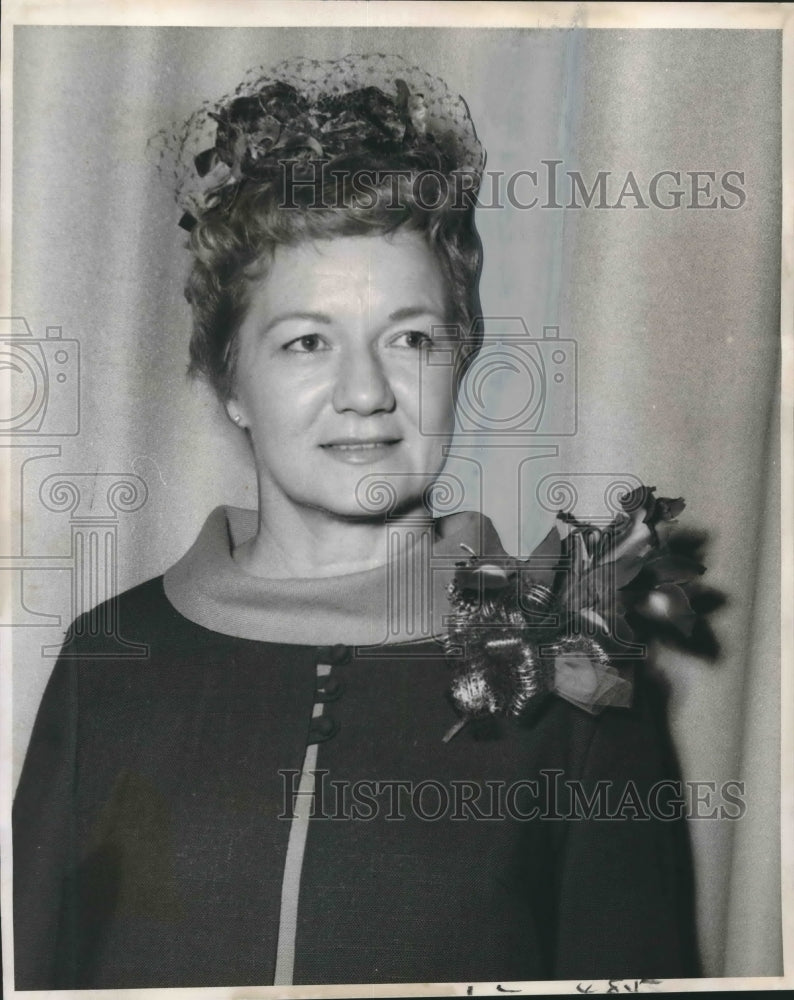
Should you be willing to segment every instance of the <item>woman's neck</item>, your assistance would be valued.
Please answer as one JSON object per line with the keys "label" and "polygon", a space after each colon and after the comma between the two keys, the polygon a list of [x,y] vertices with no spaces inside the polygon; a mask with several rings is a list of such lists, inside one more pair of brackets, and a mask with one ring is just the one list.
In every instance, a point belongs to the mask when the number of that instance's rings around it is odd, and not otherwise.
{"label": "woman's neck", "polygon": [[233,559],[243,571],[253,576],[271,578],[303,578],[335,576],[363,571],[384,565],[393,559],[396,550],[414,543],[418,532],[431,531],[431,519],[425,512],[387,520],[342,518],[316,508],[275,505],[269,510],[260,503],[258,528],[255,535],[234,549]]}

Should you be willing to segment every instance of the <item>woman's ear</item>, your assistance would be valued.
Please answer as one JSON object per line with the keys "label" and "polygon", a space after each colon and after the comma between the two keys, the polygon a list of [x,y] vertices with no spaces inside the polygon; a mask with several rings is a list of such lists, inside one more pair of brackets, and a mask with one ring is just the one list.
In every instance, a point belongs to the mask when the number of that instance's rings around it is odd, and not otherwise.
{"label": "woman's ear", "polygon": [[248,426],[240,409],[238,401],[234,398],[229,398],[224,404],[229,419],[237,426],[244,429]]}

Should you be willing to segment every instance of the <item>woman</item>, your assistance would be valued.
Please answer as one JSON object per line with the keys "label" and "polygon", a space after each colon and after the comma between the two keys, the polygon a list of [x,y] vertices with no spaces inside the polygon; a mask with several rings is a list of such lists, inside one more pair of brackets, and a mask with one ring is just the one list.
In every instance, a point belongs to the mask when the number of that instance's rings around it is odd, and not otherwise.
{"label": "woman", "polygon": [[[15,937],[17,988],[96,988],[683,976],[694,974],[686,868],[679,824],[655,815],[580,815],[571,799],[634,789],[640,799],[675,773],[642,672],[634,683],[603,654],[606,640],[560,635],[574,605],[553,563],[509,561],[487,519],[469,512],[433,519],[428,504],[453,428],[457,383],[479,347],[477,288],[480,259],[473,200],[484,157],[463,103],[432,78],[396,59],[360,57],[329,64],[304,63],[246,82],[235,96],[189,121],[179,152],[211,122],[214,138],[177,177],[190,238],[191,370],[206,377],[251,445],[258,481],[258,511],[218,508],[177,565],[76,621],[44,695],[15,804]],[[605,533],[604,566],[668,512],[645,490],[617,533]],[[144,661],[117,660],[102,644],[113,623],[150,652]]]}

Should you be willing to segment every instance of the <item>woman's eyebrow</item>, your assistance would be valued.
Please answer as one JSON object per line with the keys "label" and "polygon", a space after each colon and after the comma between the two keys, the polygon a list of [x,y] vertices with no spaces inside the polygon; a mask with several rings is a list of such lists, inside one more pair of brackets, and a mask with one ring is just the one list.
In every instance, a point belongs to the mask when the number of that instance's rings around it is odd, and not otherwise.
{"label": "woman's eyebrow", "polygon": [[329,325],[333,322],[332,318],[328,315],[323,313],[307,311],[293,311],[280,314],[274,317],[270,320],[262,331],[262,337],[266,334],[273,328],[283,322],[290,320],[308,320]]}
{"label": "woman's eyebrow", "polygon": [[[330,315],[324,313],[311,311],[290,311],[276,315],[270,320],[261,332],[261,336],[265,336],[273,328],[286,321],[293,320],[306,320],[327,325],[331,325],[334,321]],[[388,317],[388,323],[397,322],[422,316],[442,316],[433,305],[426,306],[417,306],[403,307],[392,312]]]}
{"label": "woman's eyebrow", "polygon": [[442,316],[435,307],[430,305],[426,306],[421,306],[403,307],[391,313],[388,318],[390,322],[395,322],[420,316]]}

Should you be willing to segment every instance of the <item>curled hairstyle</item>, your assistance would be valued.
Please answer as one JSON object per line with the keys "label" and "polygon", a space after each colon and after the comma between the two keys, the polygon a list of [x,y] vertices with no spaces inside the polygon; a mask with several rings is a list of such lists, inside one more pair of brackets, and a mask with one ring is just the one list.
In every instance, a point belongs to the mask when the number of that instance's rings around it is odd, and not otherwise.
{"label": "curled hairstyle", "polygon": [[400,230],[420,233],[438,261],[448,288],[448,322],[456,327],[460,342],[456,364],[459,379],[481,345],[482,335],[478,287],[482,257],[481,244],[474,223],[475,192],[468,174],[445,170],[440,160],[423,149],[378,156],[362,150],[329,161],[280,161],[279,180],[248,178],[223,189],[220,197],[195,220],[190,233],[192,264],[185,291],[193,314],[189,374],[205,377],[223,402],[233,394],[237,353],[237,334],[250,303],[252,282],[266,276],[278,247],[344,236],[387,235]]}

